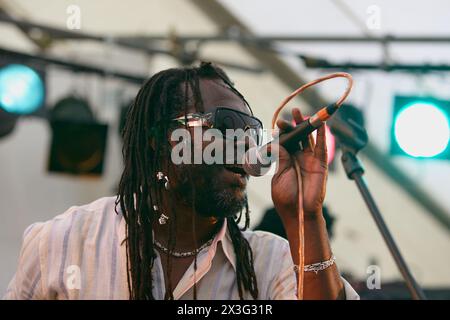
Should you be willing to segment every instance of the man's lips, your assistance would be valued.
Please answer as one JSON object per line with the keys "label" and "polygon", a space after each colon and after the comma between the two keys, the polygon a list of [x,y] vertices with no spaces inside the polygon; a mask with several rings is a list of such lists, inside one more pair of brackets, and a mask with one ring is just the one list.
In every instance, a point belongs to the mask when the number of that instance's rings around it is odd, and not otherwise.
{"label": "man's lips", "polygon": [[241,166],[237,165],[224,165],[225,169],[232,172],[240,175],[244,177],[248,175],[247,174],[243,169]]}
{"label": "man's lips", "polygon": [[241,166],[235,165],[224,165],[224,170],[229,173],[226,175],[228,176],[232,179],[226,179],[225,181],[231,185],[231,186],[240,188],[245,188],[247,181],[249,176],[246,173],[242,168]]}

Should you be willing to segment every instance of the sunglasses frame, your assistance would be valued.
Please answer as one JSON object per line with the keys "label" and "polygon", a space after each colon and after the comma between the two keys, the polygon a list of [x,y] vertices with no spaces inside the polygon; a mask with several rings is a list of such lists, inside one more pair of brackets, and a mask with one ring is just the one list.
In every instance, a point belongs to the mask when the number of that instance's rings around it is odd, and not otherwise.
{"label": "sunglasses frame", "polygon": [[[252,115],[227,107],[218,106],[213,112],[203,113],[191,113],[172,119],[172,121],[175,121],[182,125],[190,127],[197,127],[202,126],[200,127],[217,128],[215,127],[217,112],[223,110],[229,111],[247,117],[249,117],[259,123],[260,127],[255,130],[263,130],[263,125],[261,120]],[[257,143],[259,146],[261,143],[262,137],[259,135],[257,135],[258,140]],[[256,128],[250,127],[242,128],[245,131],[249,129],[254,129]],[[228,129],[234,129],[233,127]]]}

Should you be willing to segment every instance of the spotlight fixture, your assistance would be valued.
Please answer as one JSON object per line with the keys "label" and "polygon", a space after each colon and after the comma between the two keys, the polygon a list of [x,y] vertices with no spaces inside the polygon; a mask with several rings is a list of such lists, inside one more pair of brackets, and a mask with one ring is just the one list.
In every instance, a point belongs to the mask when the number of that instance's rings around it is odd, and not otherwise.
{"label": "spotlight fixture", "polygon": [[391,153],[395,155],[401,155],[416,158],[425,158],[450,159],[450,148],[449,144],[450,132],[450,126],[449,122],[450,114],[450,101],[441,100],[431,97],[417,97],[395,96],[391,132]]}
{"label": "spotlight fixture", "polygon": [[52,136],[51,148],[49,157],[48,170],[52,172],[67,173],[77,175],[101,175],[103,171],[106,148],[107,134],[108,125],[97,122],[89,105],[85,100],[73,96],[62,99],[57,103],[50,112],[50,121],[53,135]]}
{"label": "spotlight fixture", "polygon": [[2,138],[6,136],[11,133],[14,129],[17,121],[18,116],[14,114],[9,113],[0,108],[0,138]]}
{"label": "spotlight fixture", "polygon": [[38,109],[43,106],[45,99],[45,85],[41,75],[35,70],[27,65],[17,64],[9,64],[0,68],[0,107],[7,112],[21,115],[33,113]]}

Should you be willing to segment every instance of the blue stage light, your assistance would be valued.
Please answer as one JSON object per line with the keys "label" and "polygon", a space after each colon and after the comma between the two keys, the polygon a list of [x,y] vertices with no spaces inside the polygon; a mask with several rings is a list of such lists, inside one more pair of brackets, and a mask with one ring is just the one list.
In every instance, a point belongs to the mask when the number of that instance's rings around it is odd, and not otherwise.
{"label": "blue stage light", "polygon": [[17,64],[11,64],[0,69],[0,107],[8,112],[18,114],[28,114],[33,112],[43,105],[45,97],[45,87],[42,79],[37,72],[28,66]]}

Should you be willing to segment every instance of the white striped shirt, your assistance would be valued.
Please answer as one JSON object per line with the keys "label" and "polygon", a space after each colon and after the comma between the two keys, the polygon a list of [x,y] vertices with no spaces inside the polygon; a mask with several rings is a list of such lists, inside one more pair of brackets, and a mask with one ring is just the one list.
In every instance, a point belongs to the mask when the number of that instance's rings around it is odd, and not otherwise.
{"label": "white striped shirt", "polygon": [[[115,196],[99,199],[85,206],[72,207],[62,214],[46,222],[36,223],[27,228],[24,234],[17,271],[8,288],[4,299],[129,299],[126,269],[125,222],[122,214],[115,214]],[[259,299],[296,299],[296,280],[288,241],[270,233],[259,231],[244,231],[244,235],[249,242],[254,256],[254,265],[259,291]],[[239,299],[235,270],[235,254],[225,223],[210,246],[198,253],[196,278],[197,284],[197,298],[208,300],[232,300]],[[173,295],[175,299],[193,299],[194,268],[192,263],[174,290]],[[158,252],[152,271],[154,284],[153,293],[155,299],[163,299],[165,291],[164,276]],[[344,279],[347,299],[357,299],[358,295]],[[250,293],[245,293],[245,299],[251,299]]]}

